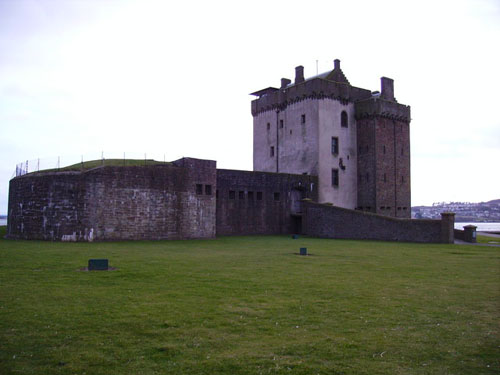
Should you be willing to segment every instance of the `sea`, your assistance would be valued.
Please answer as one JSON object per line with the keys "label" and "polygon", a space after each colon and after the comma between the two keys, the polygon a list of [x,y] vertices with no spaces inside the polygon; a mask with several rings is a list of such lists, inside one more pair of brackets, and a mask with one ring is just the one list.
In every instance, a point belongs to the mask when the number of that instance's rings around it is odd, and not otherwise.
{"label": "sea", "polygon": [[468,222],[455,222],[454,228],[456,229],[460,229],[462,230],[464,226],[469,225],[473,225],[477,227],[476,231],[493,232],[500,232],[500,223],[494,222],[490,223],[478,222],[480,223]]}
{"label": "sea", "polygon": [[7,219],[5,218],[0,218],[0,226],[6,226],[7,224]]}

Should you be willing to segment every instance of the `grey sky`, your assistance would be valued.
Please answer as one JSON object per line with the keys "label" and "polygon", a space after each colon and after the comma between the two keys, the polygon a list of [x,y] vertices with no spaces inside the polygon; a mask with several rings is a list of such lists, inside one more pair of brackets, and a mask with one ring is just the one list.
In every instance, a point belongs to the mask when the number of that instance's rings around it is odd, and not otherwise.
{"label": "grey sky", "polygon": [[252,169],[252,122],[249,93],[270,86],[278,86],[281,77],[293,78],[295,65],[304,65],[306,77],[316,74],[316,59],[320,72],[333,69],[333,59],[339,58],[347,78],[356,86],[378,91],[381,75],[394,78],[397,101],[412,106],[411,140],[412,154],[412,205],[448,200],[477,201],[500,198],[500,175],[494,170],[500,159],[500,118],[497,114],[500,56],[500,4],[497,0],[451,1],[250,1],[192,1],[188,2],[85,0],[0,0],[0,214],[6,214],[8,182],[19,162],[41,158],[42,166],[56,166],[58,155],[62,165],[83,158],[114,157],[143,157],[172,160],[185,156],[214,159],[221,168]]}

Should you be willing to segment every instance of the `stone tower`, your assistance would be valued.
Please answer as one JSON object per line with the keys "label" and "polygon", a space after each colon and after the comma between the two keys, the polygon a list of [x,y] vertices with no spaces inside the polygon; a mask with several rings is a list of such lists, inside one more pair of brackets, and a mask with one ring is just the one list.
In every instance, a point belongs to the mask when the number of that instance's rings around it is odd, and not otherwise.
{"label": "stone tower", "polygon": [[[251,94],[259,97],[252,101],[253,129],[253,164],[256,171],[318,175],[318,202],[329,202],[337,206],[352,209],[360,209],[392,216],[410,217],[409,112],[409,107],[396,103],[393,93],[393,81],[382,77],[382,93],[373,93],[369,90],[358,88],[351,85],[341,69],[339,60],[335,60],[333,70],[305,79],[303,66],[296,66],[294,82],[283,77],[280,88],[269,87]],[[403,155],[396,154],[402,147]],[[392,123],[393,129],[391,134],[389,128]]]}

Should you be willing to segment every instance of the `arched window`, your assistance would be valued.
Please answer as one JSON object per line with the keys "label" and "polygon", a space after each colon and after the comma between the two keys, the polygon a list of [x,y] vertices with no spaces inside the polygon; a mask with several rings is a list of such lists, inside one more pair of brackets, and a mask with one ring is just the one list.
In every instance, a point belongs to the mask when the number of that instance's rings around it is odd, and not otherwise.
{"label": "arched window", "polygon": [[342,127],[346,127],[347,129],[348,125],[348,116],[346,111],[342,111],[341,116],[341,125]]}

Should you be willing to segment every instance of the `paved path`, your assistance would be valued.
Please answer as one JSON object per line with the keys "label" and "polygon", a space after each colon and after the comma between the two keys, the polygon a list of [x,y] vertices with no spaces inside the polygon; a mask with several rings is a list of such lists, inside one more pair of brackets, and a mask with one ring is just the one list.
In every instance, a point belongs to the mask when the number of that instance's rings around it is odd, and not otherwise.
{"label": "paved path", "polygon": [[500,234],[498,234],[487,232],[478,231],[477,234],[479,235],[491,237],[500,238]]}

